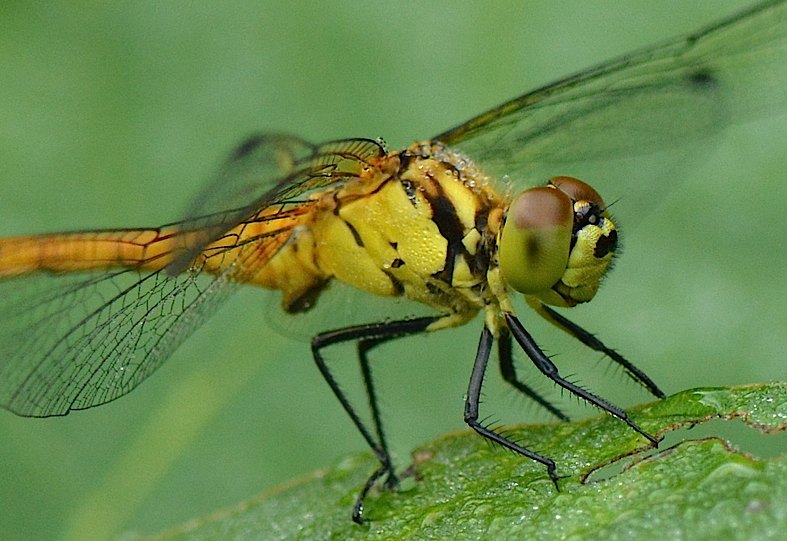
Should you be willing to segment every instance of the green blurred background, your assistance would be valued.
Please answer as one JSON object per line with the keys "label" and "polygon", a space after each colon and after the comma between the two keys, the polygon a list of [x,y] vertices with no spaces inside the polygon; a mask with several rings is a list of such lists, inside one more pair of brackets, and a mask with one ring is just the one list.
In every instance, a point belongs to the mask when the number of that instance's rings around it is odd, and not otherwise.
{"label": "green blurred background", "polygon": [[[315,4],[268,2],[2,2],[0,18],[0,235],[68,229],[156,225],[177,219],[229,149],[251,131],[289,131],[315,141],[351,136],[384,137],[393,149],[433,135],[526,90],[628,50],[692,30],[749,3],[735,0],[698,3],[634,1],[495,2],[495,4],[330,2]],[[331,464],[344,454],[365,448],[314,367],[305,342],[283,337],[265,322],[275,303],[265,291],[243,290],[189,340],[157,374],[130,395],[107,406],[55,419],[22,419],[0,410],[0,539],[103,539],[125,531],[154,532],[249,498],[278,483]],[[758,382],[784,378],[786,261],[783,236],[787,229],[785,123],[782,115],[730,129],[702,165],[693,168],[676,190],[653,193],[654,209],[626,234],[625,253],[595,303],[575,310],[574,318],[633,359],[669,392],[696,386]],[[381,349],[376,369],[389,435],[402,466],[414,445],[462,425],[463,399],[479,329],[477,324]],[[536,323],[536,336],[567,372],[623,406],[649,398],[598,358]],[[485,387],[484,411],[505,422],[546,419],[502,384],[493,369]],[[741,431],[735,442],[751,452],[775,453],[784,445]],[[341,376],[353,378],[358,370],[351,361],[334,363]],[[594,413],[566,399],[564,405],[577,416]],[[527,378],[547,394],[560,397],[550,385]]]}

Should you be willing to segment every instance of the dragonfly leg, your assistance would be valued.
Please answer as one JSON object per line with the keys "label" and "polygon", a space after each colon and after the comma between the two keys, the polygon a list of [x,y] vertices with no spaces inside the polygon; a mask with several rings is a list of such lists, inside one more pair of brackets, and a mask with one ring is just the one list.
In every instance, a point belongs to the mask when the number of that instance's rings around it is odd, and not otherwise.
{"label": "dragonfly leg", "polygon": [[658,439],[647,433],[629,418],[625,411],[601,398],[561,377],[556,366],[537,345],[530,334],[526,330],[519,320],[511,313],[504,314],[507,325],[513,336],[537,368],[559,386],[625,422],[627,425],[647,439],[654,447],[658,445]]}
{"label": "dragonfly leg", "polygon": [[465,406],[464,420],[471,428],[484,437],[515,452],[542,464],[547,468],[547,472],[557,489],[559,477],[556,473],[556,466],[554,461],[545,456],[525,448],[513,441],[485,426],[478,420],[480,396],[482,386],[494,338],[491,331],[485,326],[482,332],[469,384]]}
{"label": "dragonfly leg", "polygon": [[[368,352],[375,347],[390,340],[426,331],[430,324],[438,320],[440,316],[389,322],[385,322],[354,326],[322,333],[313,337],[311,344],[312,353],[319,370],[344,409],[380,462],[380,466],[368,478],[357,498],[353,509],[352,520],[357,523],[362,523],[363,503],[368,492],[383,475],[388,475],[386,486],[396,486],[396,478],[382,427],[378,404],[368,360]],[[353,341],[358,342],[358,352],[362,376],[374,426],[374,436],[355,410],[328,367],[321,350],[328,346]]]}
{"label": "dragonfly leg", "polygon": [[644,387],[652,394],[658,398],[665,398],[665,393],[640,369],[617,352],[606,345],[594,335],[542,303],[540,306],[535,307],[537,312],[548,321],[577,339],[591,349],[603,353],[623,368],[629,377]]}
{"label": "dragonfly leg", "polygon": [[398,485],[398,480],[391,464],[390,454],[385,433],[383,429],[379,406],[369,361],[368,353],[377,346],[399,337],[397,336],[387,336],[361,340],[358,343],[358,355],[362,377],[370,411],[372,420],[379,445],[382,452],[387,458],[388,467],[388,476],[385,482],[385,488],[396,488]]}
{"label": "dragonfly leg", "polygon": [[501,373],[504,380],[524,395],[533,400],[560,420],[564,421],[568,421],[569,417],[543,397],[528,385],[518,379],[513,361],[511,336],[507,329],[502,329],[500,337],[498,339],[498,356]]}

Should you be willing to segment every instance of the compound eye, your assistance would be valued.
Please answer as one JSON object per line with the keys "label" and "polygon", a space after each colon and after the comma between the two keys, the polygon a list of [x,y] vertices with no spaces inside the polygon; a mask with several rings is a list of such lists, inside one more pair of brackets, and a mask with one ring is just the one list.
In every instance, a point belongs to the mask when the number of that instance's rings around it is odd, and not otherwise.
{"label": "compound eye", "polygon": [[573,203],[568,194],[562,188],[538,187],[524,191],[510,204],[499,242],[499,262],[501,271],[510,286],[521,293],[534,294],[548,290],[560,280],[566,269],[570,252],[574,217]]}
{"label": "compound eye", "polygon": [[573,177],[563,176],[558,176],[550,179],[549,183],[560,191],[564,193],[573,201],[584,201],[598,205],[602,209],[606,208],[604,201],[598,192],[586,183]]}

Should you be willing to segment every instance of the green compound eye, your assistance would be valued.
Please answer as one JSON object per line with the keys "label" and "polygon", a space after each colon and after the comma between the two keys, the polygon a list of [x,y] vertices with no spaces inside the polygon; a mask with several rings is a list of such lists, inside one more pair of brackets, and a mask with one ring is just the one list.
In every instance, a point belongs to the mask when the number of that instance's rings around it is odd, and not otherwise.
{"label": "green compound eye", "polygon": [[548,290],[560,280],[566,269],[570,253],[574,219],[573,202],[566,193],[551,186],[544,186],[530,189],[523,192],[510,204],[499,244],[499,263],[502,274],[513,289],[526,294],[535,294]]}

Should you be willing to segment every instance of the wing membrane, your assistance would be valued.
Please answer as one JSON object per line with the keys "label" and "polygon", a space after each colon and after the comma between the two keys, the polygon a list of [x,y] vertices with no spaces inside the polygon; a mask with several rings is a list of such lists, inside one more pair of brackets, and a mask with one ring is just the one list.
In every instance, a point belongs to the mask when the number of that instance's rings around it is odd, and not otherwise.
{"label": "wing membrane", "polygon": [[[251,196],[254,202],[227,212],[214,212],[156,229],[81,232],[0,240],[0,299],[0,405],[20,415],[46,417],[103,404],[126,394],[150,375],[196,329],[239,284],[248,281],[286,243],[299,216],[310,213],[315,202],[306,197],[316,190],[337,186],[357,177],[366,160],[383,152],[379,143],[363,140],[338,141],[316,146],[286,138],[284,147],[276,135],[256,139],[242,152],[236,151],[221,175],[210,183],[193,208],[208,210],[230,191],[229,204]],[[297,156],[293,148],[309,152]]]}
{"label": "wing membrane", "polygon": [[218,173],[197,197],[182,224],[183,228],[194,232],[180,248],[182,252],[169,270],[170,274],[176,274],[184,269],[203,248],[263,209],[302,198],[315,191],[344,183],[356,177],[368,159],[382,156],[385,152],[380,143],[366,139],[352,139],[328,142],[321,145],[313,145],[293,136],[277,134],[266,134],[251,136],[233,152]]}
{"label": "wing membrane", "polygon": [[3,361],[0,367],[0,399],[5,407],[20,415],[33,416],[60,415],[108,402],[130,391],[155,370],[231,290],[229,272],[217,277],[200,276],[196,271],[171,278],[162,270],[146,273],[131,269],[63,275],[37,273],[0,282],[0,297],[4,306],[0,316],[0,349]]}
{"label": "wing membrane", "polygon": [[564,174],[560,167],[576,168],[577,164],[652,153],[668,148],[682,147],[718,131],[730,123],[787,102],[787,3],[781,0],[768,2],[690,36],[613,61],[570,77],[510,101],[436,137],[440,141],[460,148],[495,176],[509,175],[513,182],[540,182],[542,175]]}

